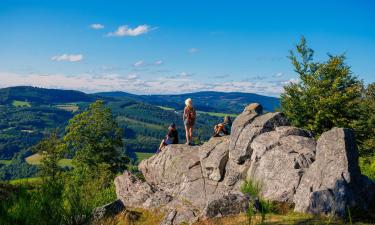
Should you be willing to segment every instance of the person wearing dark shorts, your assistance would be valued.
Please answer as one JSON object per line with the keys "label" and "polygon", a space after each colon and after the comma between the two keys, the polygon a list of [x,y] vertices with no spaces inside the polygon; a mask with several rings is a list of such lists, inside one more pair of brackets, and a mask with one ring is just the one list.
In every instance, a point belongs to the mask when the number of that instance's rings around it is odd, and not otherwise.
{"label": "person wearing dark shorts", "polygon": [[157,153],[161,152],[164,147],[171,144],[178,144],[179,140],[178,139],[178,134],[175,123],[173,123],[169,126],[168,131],[168,132],[166,136],[161,142],[159,147],[157,151]]}

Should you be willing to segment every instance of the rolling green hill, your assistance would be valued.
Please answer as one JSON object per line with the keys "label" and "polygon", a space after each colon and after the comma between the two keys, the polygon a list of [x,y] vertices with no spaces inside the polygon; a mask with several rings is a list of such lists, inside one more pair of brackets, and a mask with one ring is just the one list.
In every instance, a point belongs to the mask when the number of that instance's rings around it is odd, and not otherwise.
{"label": "rolling green hill", "polygon": [[[24,160],[32,154],[27,150],[39,141],[47,134],[57,128],[61,136],[70,118],[86,109],[88,105],[98,99],[103,99],[111,110],[123,132],[125,146],[124,151],[137,163],[142,158],[154,153],[159,145],[161,140],[166,134],[167,128],[170,123],[175,122],[177,126],[181,142],[185,140],[182,119],[182,111],[185,98],[193,97],[198,115],[195,133],[197,143],[208,140],[212,133],[212,126],[222,121],[224,115],[229,114],[234,117],[243,110],[243,106],[257,99],[264,101],[260,103],[267,105],[269,109],[278,105],[278,99],[250,94],[234,93],[204,92],[181,95],[164,95],[150,96],[136,95],[119,92],[104,93],[92,95],[77,91],[47,89],[28,87],[13,87],[0,89],[0,160],[9,160],[0,165],[0,177],[15,178],[27,176],[35,172],[35,167]],[[18,160],[12,160],[15,156]]]}

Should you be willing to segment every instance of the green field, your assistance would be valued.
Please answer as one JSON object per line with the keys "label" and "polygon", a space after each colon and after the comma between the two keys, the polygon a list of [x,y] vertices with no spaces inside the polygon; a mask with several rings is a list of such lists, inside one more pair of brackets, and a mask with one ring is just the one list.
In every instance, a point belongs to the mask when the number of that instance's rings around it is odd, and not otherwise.
{"label": "green field", "polygon": [[154,153],[137,152],[136,152],[135,151],[136,159],[136,164],[140,163],[142,160],[147,159],[154,155]]}
{"label": "green field", "polygon": [[38,165],[40,164],[42,159],[43,159],[43,156],[37,153],[35,154],[34,154],[26,158],[25,159],[28,164],[33,165]]}
{"label": "green field", "polygon": [[126,122],[139,125],[145,127],[152,129],[165,130],[166,128],[160,125],[154,124],[149,123],[140,121],[123,116],[119,116],[116,118],[118,122]]}
{"label": "green field", "polygon": [[0,160],[0,164],[7,165],[9,165],[10,164],[12,160]]}
{"label": "green field", "polygon": [[56,108],[58,108],[66,111],[73,112],[73,113],[79,110],[79,106],[77,104],[73,103],[68,103],[70,104],[64,104],[56,105]]}
{"label": "green field", "polygon": [[225,117],[227,115],[233,118],[237,117],[239,115],[237,114],[231,114],[221,113],[209,112],[201,111],[197,111],[198,113],[207,114],[211,116],[221,117]]}
{"label": "green field", "polygon": [[[43,156],[37,153],[25,158],[25,159],[28,164],[33,165],[37,165],[41,164],[41,160],[43,159]],[[59,166],[63,167],[67,166],[68,167],[73,167],[71,159],[61,159],[58,163]]]}
{"label": "green field", "polygon": [[41,182],[42,178],[40,177],[32,177],[30,178],[23,178],[11,180],[10,179],[9,183],[14,185],[17,184],[27,184],[25,183],[33,184]]}
{"label": "green field", "polygon": [[61,167],[73,167],[72,160],[73,159],[61,159],[60,161],[59,159],[58,165]]}
{"label": "green field", "polygon": [[31,107],[31,104],[29,102],[23,101],[14,100],[12,103],[13,106],[18,107]]}
{"label": "green field", "polygon": [[176,109],[168,107],[161,106],[157,106],[160,108],[164,110],[168,110],[171,111]]}

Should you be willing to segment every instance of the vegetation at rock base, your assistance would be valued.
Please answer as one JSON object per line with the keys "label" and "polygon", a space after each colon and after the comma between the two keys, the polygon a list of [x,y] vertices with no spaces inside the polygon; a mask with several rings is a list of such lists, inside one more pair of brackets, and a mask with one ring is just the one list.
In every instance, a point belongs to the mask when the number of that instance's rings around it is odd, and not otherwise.
{"label": "vegetation at rock base", "polygon": [[[1,186],[1,190],[0,213],[0,224],[20,224],[24,225],[33,224],[90,224],[92,208],[112,202],[116,197],[113,180],[118,170],[123,169],[128,160],[121,152],[117,151],[117,147],[121,147],[122,143],[121,132],[109,109],[104,106],[103,102],[98,101],[92,104],[89,109],[77,115],[71,120],[64,137],[60,138],[57,132],[53,132],[33,147],[33,151],[43,156],[39,170],[40,177],[35,185],[21,182],[15,186]],[[59,161],[67,154],[71,154],[76,167],[66,170],[59,166]],[[100,151],[101,158],[92,157],[87,154],[100,154],[94,151]],[[85,136],[85,139],[76,139],[73,134],[81,137]]]}

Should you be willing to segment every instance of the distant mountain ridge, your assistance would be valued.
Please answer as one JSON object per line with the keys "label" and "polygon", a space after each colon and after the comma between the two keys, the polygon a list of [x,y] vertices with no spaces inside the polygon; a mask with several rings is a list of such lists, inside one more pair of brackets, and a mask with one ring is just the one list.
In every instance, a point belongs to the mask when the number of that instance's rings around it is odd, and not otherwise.
{"label": "distant mountain ridge", "polygon": [[233,113],[240,113],[247,104],[255,102],[260,103],[264,107],[265,111],[274,111],[280,107],[280,103],[278,98],[249,93],[235,92],[224,92],[206,91],[182,94],[162,95],[136,95],[125,92],[115,91],[117,92],[107,92],[95,93],[95,95],[105,97],[124,98],[124,97],[133,99],[151,104],[169,107],[179,110],[183,109],[185,98],[192,98],[197,109],[210,112]]}
{"label": "distant mountain ridge", "polygon": [[33,102],[39,104],[53,104],[57,103],[80,102],[90,102],[95,100],[95,97],[86,93],[74,90],[70,90],[50,89],[42,88],[27,86],[18,86],[5,88],[0,89],[0,104],[10,104],[14,101],[22,101]]}

